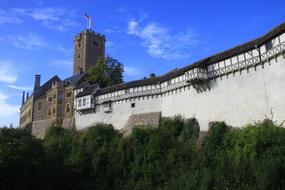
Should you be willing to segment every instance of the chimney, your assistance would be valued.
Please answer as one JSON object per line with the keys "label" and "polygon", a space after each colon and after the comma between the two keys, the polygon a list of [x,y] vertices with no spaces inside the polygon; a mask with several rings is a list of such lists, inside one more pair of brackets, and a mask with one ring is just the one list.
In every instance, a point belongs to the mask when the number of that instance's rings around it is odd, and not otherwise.
{"label": "chimney", "polygon": [[23,91],[22,100],[22,106],[25,102],[25,91]]}
{"label": "chimney", "polygon": [[39,88],[40,86],[41,75],[37,75],[39,74],[35,75],[35,79],[34,90]]}
{"label": "chimney", "polygon": [[29,97],[29,93],[27,91],[26,96],[26,101],[27,101]]}

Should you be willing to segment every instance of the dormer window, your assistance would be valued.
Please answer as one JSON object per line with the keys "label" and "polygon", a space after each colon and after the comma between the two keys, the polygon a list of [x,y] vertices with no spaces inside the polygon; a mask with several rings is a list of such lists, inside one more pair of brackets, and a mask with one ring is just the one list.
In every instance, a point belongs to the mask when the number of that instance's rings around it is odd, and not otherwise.
{"label": "dormer window", "polygon": [[273,44],[272,41],[268,41],[265,45],[266,51],[268,51],[272,49],[273,48]]}

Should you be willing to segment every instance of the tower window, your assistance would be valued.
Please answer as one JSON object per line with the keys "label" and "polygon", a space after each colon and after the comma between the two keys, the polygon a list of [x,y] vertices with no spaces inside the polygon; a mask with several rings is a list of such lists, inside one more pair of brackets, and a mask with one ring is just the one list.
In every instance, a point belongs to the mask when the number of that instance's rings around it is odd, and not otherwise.
{"label": "tower window", "polygon": [[99,43],[98,42],[94,40],[93,42],[92,40],[92,45],[96,47],[99,47]]}
{"label": "tower window", "polygon": [[78,54],[78,59],[80,59],[80,54]]}
{"label": "tower window", "polygon": [[81,43],[78,43],[78,47],[80,48],[81,47]]}
{"label": "tower window", "polygon": [[134,108],[135,107],[135,103],[131,103],[131,108]]}

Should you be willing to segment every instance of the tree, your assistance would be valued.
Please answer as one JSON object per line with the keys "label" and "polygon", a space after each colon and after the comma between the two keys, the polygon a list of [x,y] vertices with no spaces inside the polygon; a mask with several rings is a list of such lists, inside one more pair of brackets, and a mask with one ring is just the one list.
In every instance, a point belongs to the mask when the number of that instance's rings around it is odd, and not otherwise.
{"label": "tree", "polygon": [[123,82],[123,71],[124,73],[123,65],[118,60],[113,58],[109,56],[107,56],[105,60],[105,61],[101,59],[93,66],[88,70],[89,77],[88,79],[91,83],[96,84],[96,83],[99,84],[100,87],[103,88],[107,86],[118,84]]}
{"label": "tree", "polygon": [[46,171],[48,167],[46,164],[46,157],[43,146],[39,140],[34,138],[29,132],[23,129],[7,128],[2,128],[0,131],[0,179],[1,189],[45,189],[47,183],[46,179],[48,178],[45,171]]}
{"label": "tree", "polygon": [[119,84],[123,82],[123,73],[124,71],[123,64],[118,61],[119,60],[112,58],[114,57],[108,56],[106,58],[107,71],[109,75],[110,79],[110,83],[109,85]]}
{"label": "tree", "polygon": [[99,84],[100,87],[103,88],[109,85],[110,83],[110,78],[108,73],[107,72],[107,66],[103,60],[101,59],[93,66],[88,70],[88,80],[93,84]]}

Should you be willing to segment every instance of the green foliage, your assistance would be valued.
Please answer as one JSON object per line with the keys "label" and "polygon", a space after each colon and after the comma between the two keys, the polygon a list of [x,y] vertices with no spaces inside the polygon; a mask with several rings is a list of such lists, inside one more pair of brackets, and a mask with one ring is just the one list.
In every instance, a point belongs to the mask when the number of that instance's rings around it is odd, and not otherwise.
{"label": "green foliage", "polygon": [[263,190],[272,189],[285,189],[285,129],[277,126],[272,122],[257,123],[240,129],[234,129],[221,122],[217,123],[203,136],[199,137],[199,125],[196,119],[186,119],[179,116],[171,119],[167,118],[163,119],[158,127],[147,126],[134,128],[130,137],[124,138],[110,125],[99,124],[84,131],[72,132],[59,127],[50,127],[43,141],[37,140],[26,131],[21,129],[5,128],[0,129],[0,177],[1,189],[74,189],[125,190],[156,189],[160,190],[209,189],[225,189],[248,190],[259,189]]}
{"label": "green foliage", "polygon": [[0,179],[1,189],[42,189],[48,185],[45,172],[47,168],[45,164],[46,162],[46,156],[43,148],[40,141],[31,136],[28,132],[22,129],[6,128],[1,128],[0,131]]}
{"label": "green foliage", "polygon": [[95,84],[99,84],[101,88],[112,85],[122,83],[123,81],[123,74],[124,70],[123,69],[123,65],[117,60],[109,56],[107,56],[105,60],[100,60],[93,66],[88,70],[89,76],[88,80],[92,83]]}

